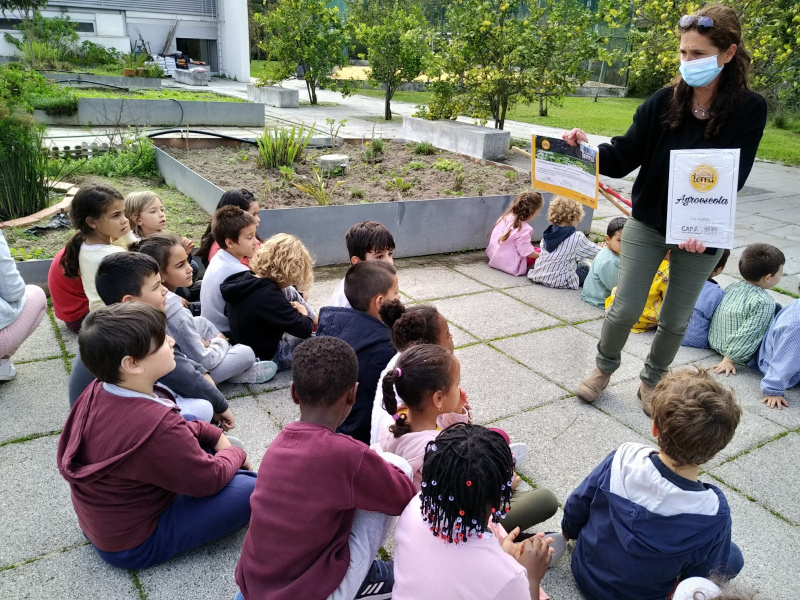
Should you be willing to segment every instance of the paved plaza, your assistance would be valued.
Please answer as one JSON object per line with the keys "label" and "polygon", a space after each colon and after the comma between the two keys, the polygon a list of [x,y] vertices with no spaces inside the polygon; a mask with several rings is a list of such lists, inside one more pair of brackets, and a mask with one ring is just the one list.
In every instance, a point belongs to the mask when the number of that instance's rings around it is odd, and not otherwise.
{"label": "paved plaza", "polygon": [[[432,303],[448,318],[462,366],[462,387],[468,392],[477,422],[504,428],[513,440],[529,444],[529,457],[518,468],[526,483],[551,489],[562,503],[581,480],[611,451],[627,440],[653,444],[649,422],[636,398],[639,372],[654,334],[631,335],[613,383],[593,406],[583,403],[573,395],[578,382],[591,370],[604,313],[580,300],[579,292],[548,289],[488,268],[482,251],[464,254],[398,260],[400,289],[407,303]],[[244,534],[243,530],[155,568],[136,572],[113,569],[99,559],[78,528],[66,484],[57,472],[55,458],[58,435],[68,414],[67,385],[69,368],[78,340],[50,312],[14,358],[19,373],[15,380],[0,384],[0,402],[5,414],[0,429],[0,599],[98,597],[108,600],[231,599],[235,592],[234,571]],[[734,389],[745,413],[732,443],[704,469],[701,478],[722,488],[733,513],[733,539],[742,549],[746,563],[736,585],[760,591],[759,600],[799,598],[800,514],[797,466],[800,461],[800,390],[788,390],[789,409],[769,409],[760,403],[759,376],[746,368],[724,381]],[[800,188],[800,169],[758,162],[741,196],[737,212],[736,249],[720,281],[724,287],[738,279],[737,260],[742,246],[755,241],[771,242],[785,251],[787,262],[782,288],[796,293],[800,268],[800,212],[796,191]],[[290,374],[282,373],[265,385],[222,385],[238,423],[233,433],[244,442],[255,466],[282,426],[299,415],[288,394]],[[268,115],[324,121],[325,116],[350,119],[343,133],[350,135],[373,126],[357,117],[382,113],[382,100],[359,97],[336,107],[302,107],[294,112],[268,108]],[[570,553],[544,577],[543,586],[554,600],[581,599],[570,574]],[[346,267],[319,268],[309,303],[318,308],[326,302]],[[710,351],[682,348],[674,365],[713,365],[719,359]],[[599,233],[617,212],[601,202],[592,228]],[[533,126],[507,122],[516,138],[530,135]],[[559,530],[561,512],[540,528]],[[632,179],[612,181],[617,189],[629,190]],[[398,124],[380,125],[380,132],[397,134]],[[396,112],[410,114],[412,107],[393,102]],[[314,515],[307,515],[308,535],[314,535]],[[782,305],[795,299],[772,291]]]}

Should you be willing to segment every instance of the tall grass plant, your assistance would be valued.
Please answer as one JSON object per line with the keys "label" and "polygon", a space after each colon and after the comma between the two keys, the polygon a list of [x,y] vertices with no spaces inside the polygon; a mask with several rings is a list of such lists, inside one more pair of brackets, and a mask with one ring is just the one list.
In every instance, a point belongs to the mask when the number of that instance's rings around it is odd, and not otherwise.
{"label": "tall grass plant", "polygon": [[310,141],[313,131],[313,126],[307,130],[302,125],[298,128],[294,126],[290,129],[283,128],[276,126],[272,128],[266,126],[263,134],[257,141],[261,161],[266,168],[271,169],[281,166],[290,166],[301,159]]}

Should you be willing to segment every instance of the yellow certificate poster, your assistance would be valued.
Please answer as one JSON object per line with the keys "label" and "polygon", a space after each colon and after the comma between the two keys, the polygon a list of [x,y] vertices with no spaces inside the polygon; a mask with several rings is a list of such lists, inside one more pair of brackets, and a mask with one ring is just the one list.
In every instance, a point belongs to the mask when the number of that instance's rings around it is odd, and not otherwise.
{"label": "yellow certificate poster", "polygon": [[571,146],[561,139],[532,135],[532,183],[534,188],[549,192],[575,200],[595,209],[597,209],[599,176],[597,149],[582,143],[577,146]]}

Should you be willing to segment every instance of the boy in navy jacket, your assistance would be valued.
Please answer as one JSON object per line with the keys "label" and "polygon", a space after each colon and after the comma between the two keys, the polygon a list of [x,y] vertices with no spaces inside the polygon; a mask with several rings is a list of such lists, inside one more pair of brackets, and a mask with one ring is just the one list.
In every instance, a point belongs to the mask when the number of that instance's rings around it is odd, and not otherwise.
{"label": "boy in navy jacket", "polygon": [[336,432],[343,433],[369,445],[371,415],[373,402],[380,374],[397,351],[391,343],[389,326],[381,319],[381,307],[399,299],[398,282],[395,268],[390,264],[377,261],[366,261],[353,264],[346,273],[344,286],[345,294],[352,308],[332,307],[323,307],[319,315],[318,336],[328,335],[345,341],[355,350],[358,360],[358,389],[355,403],[350,414]]}
{"label": "boy in navy jacket", "polygon": [[633,443],[625,443],[612,453],[582,482],[565,503],[562,528],[565,538],[577,539],[572,561],[572,571],[579,588],[588,600],[664,600],[680,580],[690,577],[708,577],[713,571],[729,578],[735,577],[743,566],[743,555],[731,539],[731,515],[725,496],[717,487],[698,481],[699,466],[708,461],[728,444],[739,422],[741,411],[730,391],[704,371],[685,370],[668,373],[657,385],[652,398],[652,435],[658,439],[659,450]]}

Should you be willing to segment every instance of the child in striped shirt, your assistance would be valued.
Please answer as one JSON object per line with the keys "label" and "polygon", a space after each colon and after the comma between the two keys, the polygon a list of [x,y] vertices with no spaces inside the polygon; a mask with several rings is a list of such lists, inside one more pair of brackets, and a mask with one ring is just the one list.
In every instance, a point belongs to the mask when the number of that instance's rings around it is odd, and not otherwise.
{"label": "child in striped shirt", "polygon": [[713,368],[715,373],[736,374],[735,364],[746,364],[757,351],[775,315],[776,303],[766,291],[779,283],[786,259],[780,249],[768,244],[756,243],[746,247],[740,259],[739,270],[744,280],[733,284],[728,287],[722,301],[713,316],[709,330],[709,346],[725,358]]}
{"label": "child in striped shirt", "polygon": [[589,271],[589,266],[583,262],[592,258],[600,252],[601,247],[588,240],[584,234],[575,229],[585,214],[579,203],[573,200],[556,196],[551,202],[548,212],[548,219],[551,224],[545,231],[543,236],[540,256],[527,276],[533,283],[540,283],[549,287],[565,289],[580,289]]}
{"label": "child in striped shirt", "polygon": [[786,390],[800,383],[800,301],[794,301],[780,311],[764,337],[758,354],[749,365],[764,374],[760,385],[764,403],[771,408],[781,408],[788,405],[785,395]]}

